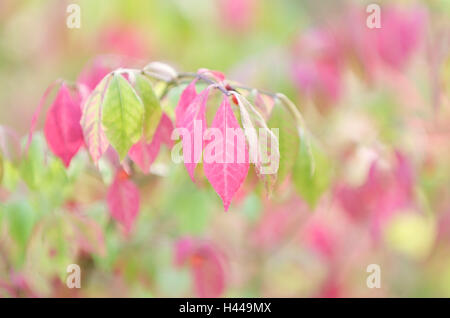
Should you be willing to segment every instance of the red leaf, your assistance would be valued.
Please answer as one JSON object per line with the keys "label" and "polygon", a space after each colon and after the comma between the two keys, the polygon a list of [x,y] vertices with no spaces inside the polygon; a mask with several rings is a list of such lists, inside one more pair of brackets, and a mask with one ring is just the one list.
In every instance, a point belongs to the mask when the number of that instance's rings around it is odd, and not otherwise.
{"label": "red leaf", "polygon": [[181,239],[176,243],[175,250],[175,265],[181,266],[187,263],[190,267],[193,278],[196,293],[198,297],[217,297],[221,296],[225,288],[225,262],[226,260],[222,252],[213,245],[207,242],[196,240],[188,237]]}
{"label": "red leaf", "polygon": [[[210,128],[216,128],[222,137],[220,140],[215,140],[218,136],[206,143],[204,161],[204,171],[206,177],[223,201],[224,209],[227,211],[233,197],[244,181],[247,175],[249,167],[248,152],[245,141],[245,136],[243,131],[234,115],[227,97],[225,96],[221,105],[217,111]],[[214,153],[212,153],[212,158],[208,158],[208,148],[213,148],[212,143],[214,143]],[[234,134],[238,134],[236,139]]]}
{"label": "red leaf", "polygon": [[113,218],[124,226],[127,234],[131,229],[139,211],[140,201],[139,191],[135,184],[126,177],[125,178],[122,170],[118,170],[116,176],[107,193],[107,204]]}
{"label": "red leaf", "polygon": [[83,143],[83,136],[80,121],[81,116],[80,101],[80,97],[73,98],[67,86],[63,83],[60,88],[57,96],[47,114],[44,130],[46,139],[49,146],[53,153],[61,159],[66,167],[68,167],[71,161],[72,157],[76,154]]}
{"label": "red leaf", "polygon": [[168,148],[172,148],[173,144],[173,140],[171,138],[172,132],[174,128],[172,121],[165,113],[163,113],[158,127],[157,130],[160,137],[162,143],[165,144]]}
{"label": "red leaf", "polygon": [[204,144],[203,139],[203,133],[206,128],[206,105],[210,87],[208,87],[195,97],[193,101],[189,105],[184,113],[180,127],[186,129],[189,134],[189,138],[182,137],[183,147],[183,156],[185,165],[192,180],[194,181],[194,172],[198,162],[200,161]]}
{"label": "red leaf", "polygon": [[196,84],[196,79],[194,79],[184,90],[181,95],[177,106],[175,110],[176,128],[181,127],[182,125],[184,114],[186,110],[190,104],[194,99],[197,96],[195,84]]}
{"label": "red leaf", "polygon": [[143,137],[139,142],[132,146],[128,154],[131,159],[139,166],[144,173],[148,173],[151,165],[154,161],[159,153],[161,143],[166,144],[170,149],[172,146],[172,141],[170,137],[173,129],[173,125],[171,120],[164,112],[161,119],[152,140],[150,143],[146,143]]}

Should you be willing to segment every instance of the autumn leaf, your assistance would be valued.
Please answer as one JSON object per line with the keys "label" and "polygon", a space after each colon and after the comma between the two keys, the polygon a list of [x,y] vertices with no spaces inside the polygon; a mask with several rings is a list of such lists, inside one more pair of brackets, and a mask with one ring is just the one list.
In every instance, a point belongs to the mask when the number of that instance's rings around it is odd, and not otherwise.
{"label": "autumn leaf", "polygon": [[197,95],[196,90],[195,83],[196,85],[196,79],[194,79],[183,91],[181,95],[177,106],[175,110],[175,114],[176,126],[177,128],[182,126],[185,111]]}
{"label": "autumn leaf", "polygon": [[48,144],[53,153],[62,160],[65,166],[68,167],[74,155],[76,154],[83,143],[83,135],[80,123],[81,114],[80,103],[71,94],[67,86],[63,83],[59,90],[55,100],[49,110],[47,114],[44,130],[45,136]]}
{"label": "autumn leaf", "polygon": [[121,168],[116,174],[114,181],[110,186],[107,195],[107,205],[113,218],[124,226],[126,233],[130,232],[139,211],[140,201],[139,191],[135,184],[127,178],[129,177]]}
{"label": "autumn leaf", "polygon": [[[205,175],[214,189],[222,199],[225,211],[227,211],[233,197],[244,181],[249,169],[248,152],[246,145],[244,132],[243,131],[234,115],[227,97],[225,96],[211,124],[211,129],[216,129],[220,134],[215,135],[213,140],[207,141],[205,147],[205,157],[208,149],[213,147],[211,158],[206,158],[211,160],[204,160],[203,164]],[[240,134],[242,142],[239,141]],[[240,157],[245,160],[239,160]],[[237,138],[234,137],[237,133]]]}
{"label": "autumn leaf", "polygon": [[130,149],[129,154],[130,158],[135,162],[144,173],[148,173],[150,169],[151,165],[159,154],[161,144],[164,143],[170,148],[171,146],[171,141],[170,136],[173,129],[173,124],[169,117],[165,114],[163,114],[160,121],[152,140],[150,143],[146,142],[144,138],[143,138]]}
{"label": "autumn leaf", "polygon": [[174,257],[175,265],[179,267],[186,265],[190,268],[193,279],[196,295],[199,297],[220,297],[223,293],[225,288],[226,276],[225,267],[226,263],[226,259],[222,252],[214,245],[208,242],[195,239],[189,237],[185,237],[178,240],[175,245],[175,253]]}
{"label": "autumn leaf", "polygon": [[102,116],[102,109],[106,91],[111,80],[111,76],[106,76],[97,86],[87,99],[83,108],[81,122],[85,143],[91,157],[95,165],[106,150],[108,149],[109,143],[107,139],[101,122]]}
{"label": "autumn leaf", "polygon": [[[191,178],[194,182],[194,172],[198,162],[200,161],[204,144],[203,139],[203,134],[206,128],[206,105],[209,93],[210,87],[208,87],[195,97],[189,105],[184,113],[181,121],[180,128],[185,128],[189,138],[182,137],[184,163]],[[201,138],[194,138],[199,136]],[[202,140],[195,140],[200,139]]]}

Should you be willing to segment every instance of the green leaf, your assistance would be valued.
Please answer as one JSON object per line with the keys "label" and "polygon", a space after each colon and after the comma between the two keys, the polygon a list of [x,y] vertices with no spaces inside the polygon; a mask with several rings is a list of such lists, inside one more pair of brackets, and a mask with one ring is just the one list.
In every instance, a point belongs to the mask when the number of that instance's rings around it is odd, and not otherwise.
{"label": "green leaf", "polygon": [[143,134],[145,141],[150,142],[152,139],[160,120],[162,113],[162,111],[159,100],[155,93],[153,89],[152,84],[145,76],[141,74],[137,74],[136,77],[135,88],[141,99],[143,103],[144,109],[143,130]]}
{"label": "green leaf", "polygon": [[33,227],[35,223],[35,215],[33,210],[29,204],[25,201],[19,201],[8,204],[5,209],[8,225],[9,233],[14,240],[18,245],[19,249],[17,250],[19,259],[23,258],[28,240],[32,232]]}
{"label": "green leaf", "polygon": [[43,177],[45,165],[45,150],[46,152],[45,140],[42,133],[36,133],[31,143],[27,154],[20,163],[20,172],[21,176],[26,183],[28,187],[34,190],[39,188],[39,184],[40,180],[43,180]]}
{"label": "green leaf", "polygon": [[105,133],[110,143],[117,151],[121,160],[125,157],[128,151],[132,145],[139,141],[142,135],[142,131],[144,114],[144,107],[141,100],[138,96],[135,91],[125,78],[120,75],[115,73],[112,78],[106,92],[103,106],[102,119],[102,124],[105,130]]}
{"label": "green leaf", "polygon": [[300,140],[298,133],[296,124],[293,118],[280,104],[276,104],[273,109],[271,116],[268,122],[268,126],[271,128],[279,128],[279,145],[280,159],[277,180],[279,184],[283,181],[288,174],[292,171],[299,150]]}
{"label": "green leaf", "polygon": [[[319,199],[323,193],[328,187],[330,183],[331,173],[331,166],[326,154],[322,152],[319,148],[313,145],[310,150],[307,144],[303,141],[300,146],[299,152],[293,168],[293,181],[296,189],[300,196],[308,203],[311,208],[314,208]],[[315,169],[311,169],[313,165],[315,165]],[[312,151],[312,157],[311,155],[310,151]]]}

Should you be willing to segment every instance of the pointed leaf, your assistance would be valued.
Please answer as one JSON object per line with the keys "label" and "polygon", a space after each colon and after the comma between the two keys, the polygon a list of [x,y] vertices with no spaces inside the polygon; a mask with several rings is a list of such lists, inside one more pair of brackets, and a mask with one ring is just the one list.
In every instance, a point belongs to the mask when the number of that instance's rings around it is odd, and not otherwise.
{"label": "pointed leaf", "polygon": [[121,160],[123,159],[132,145],[139,141],[142,134],[144,107],[139,97],[126,79],[122,76],[118,74],[113,74],[110,83],[107,88],[103,104],[102,117],[102,123],[108,140],[118,153]]}
{"label": "pointed leaf", "polygon": [[297,131],[297,127],[292,117],[281,105],[277,104],[273,109],[267,125],[271,128],[279,128],[279,144],[280,160],[277,179],[280,184],[288,174],[292,171],[298,152],[300,141]]}
{"label": "pointed leaf", "polygon": [[312,158],[307,147],[304,143],[301,143],[299,151],[293,170],[293,181],[297,191],[304,200],[305,200],[313,209],[323,193],[329,186],[331,178],[331,166],[326,156],[319,148],[315,147],[312,148],[315,161],[314,163],[316,167],[313,173],[311,172],[313,163]]}
{"label": "pointed leaf", "polygon": [[210,88],[208,87],[195,97],[193,101],[189,105],[184,113],[182,122],[180,127],[186,129],[190,136],[190,138],[182,138],[184,163],[192,180],[194,181],[194,172],[198,162],[200,161],[204,144],[203,138],[203,134],[206,128],[206,105]]}
{"label": "pointed leaf", "polygon": [[129,156],[140,168],[144,173],[148,173],[151,165],[159,154],[161,143],[166,144],[169,148],[172,147],[172,141],[170,138],[173,128],[172,122],[169,117],[165,114],[163,114],[160,122],[151,142],[147,143],[143,137],[139,142],[132,146],[129,152]]}
{"label": "pointed leaf", "polygon": [[48,97],[51,92],[56,85],[61,84],[61,80],[56,80],[58,81],[53,82],[46,90],[40,100],[39,104],[32,117],[30,128],[28,136],[27,143],[25,147],[24,153],[27,154],[32,140],[33,134],[36,128],[37,123],[41,112]]}
{"label": "pointed leaf", "polygon": [[268,127],[263,117],[245,97],[235,92],[230,92],[237,98],[243,128],[248,141],[250,162],[254,163],[256,172],[258,176],[264,183],[267,191],[270,193],[273,186],[276,180],[280,157],[278,137]]}
{"label": "pointed leaf", "polygon": [[[243,131],[234,115],[227,97],[224,97],[223,101],[216,114],[210,128],[216,128],[221,134],[222,138],[219,140],[211,140],[206,143],[207,148],[212,142],[216,142],[215,153],[215,160],[211,162],[210,158],[205,158],[203,165],[206,178],[208,179],[214,189],[222,199],[225,211],[227,211],[233,197],[244,181],[247,175],[249,167],[247,149],[245,141],[245,136]],[[243,143],[239,142],[239,137],[235,138],[235,134],[240,134],[242,137]],[[245,160],[238,160],[241,155]]]}
{"label": "pointed leaf", "polygon": [[0,184],[1,184],[3,180],[4,168],[4,161],[1,149],[0,151]]}
{"label": "pointed leaf", "polygon": [[146,77],[141,74],[136,74],[135,80],[136,78],[135,86],[136,90],[140,97],[143,103],[144,108],[143,131],[143,135],[146,142],[150,142],[158,126],[158,124],[161,118],[162,112],[159,100],[156,95],[153,89],[152,84]]}
{"label": "pointed leaf", "polygon": [[95,164],[96,164],[104,152],[108,149],[109,143],[107,139],[101,122],[102,116],[102,107],[106,91],[111,80],[111,76],[107,76],[101,81],[87,99],[83,108],[81,122],[85,143],[88,149],[90,155]]}
{"label": "pointed leaf", "polygon": [[184,114],[186,110],[190,104],[194,99],[197,96],[195,84],[196,84],[196,79],[194,79],[184,90],[181,95],[177,106],[175,110],[176,127],[178,128],[182,126]]}
{"label": "pointed leaf", "polygon": [[68,167],[73,156],[77,153],[83,142],[83,136],[81,126],[80,124],[81,114],[80,104],[72,96],[67,86],[63,83],[60,88],[57,96],[47,114],[44,130],[45,136],[48,144],[53,153],[61,159],[66,167]]}
{"label": "pointed leaf", "polygon": [[140,198],[138,189],[133,182],[128,179],[128,175],[121,169],[117,173],[113,182],[109,188],[107,195],[107,204],[113,218],[124,226],[127,233],[130,231],[133,225],[139,211],[140,202]]}

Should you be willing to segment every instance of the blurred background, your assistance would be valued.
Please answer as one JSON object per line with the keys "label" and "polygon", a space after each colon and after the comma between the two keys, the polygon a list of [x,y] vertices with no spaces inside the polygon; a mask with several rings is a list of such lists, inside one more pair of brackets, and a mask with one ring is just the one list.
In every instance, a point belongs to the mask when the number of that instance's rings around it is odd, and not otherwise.
{"label": "blurred background", "polygon": [[[371,29],[366,26],[368,1],[221,0],[109,1],[32,1],[0,0],[0,147],[2,154],[0,194],[0,295],[7,297],[418,297],[450,297],[450,0],[376,1],[381,8],[381,29]],[[28,155],[20,154],[35,110],[46,88],[59,77],[74,82],[86,67],[100,57],[123,57],[128,66],[141,67],[152,61],[164,61],[179,71],[196,72],[200,67],[221,71],[226,77],[252,87],[283,93],[296,103],[313,138],[316,172],[312,177],[300,156],[296,156],[298,144],[284,137],[283,170],[270,194],[251,172],[226,213],[221,201],[205,178],[194,185],[183,166],[171,163],[168,149],[159,154],[151,174],[132,176],[141,193],[140,211],[132,231],[126,234],[111,218],[104,198],[114,172],[104,163],[97,172],[84,150],[77,154],[68,170],[50,153],[42,133],[36,133]],[[81,265],[81,289],[66,288],[67,265]],[[74,3],[81,8],[81,27],[71,29],[66,26],[67,6]],[[369,288],[366,282],[370,263],[380,265],[381,288]],[[162,103],[171,117],[181,91],[174,88]],[[41,118],[37,130],[42,130],[45,115]]]}

